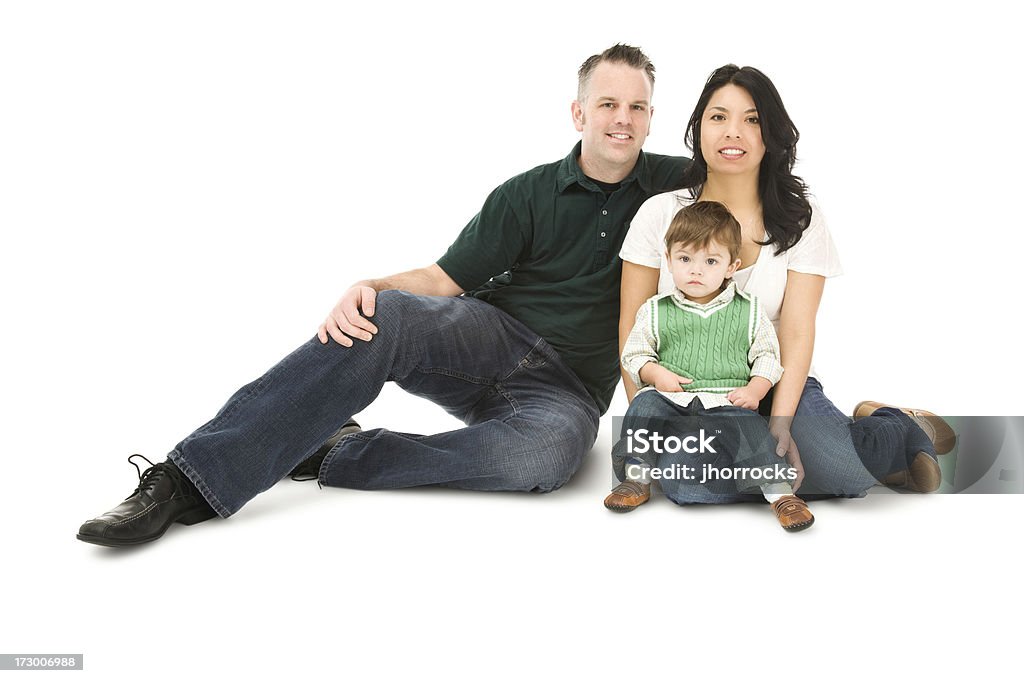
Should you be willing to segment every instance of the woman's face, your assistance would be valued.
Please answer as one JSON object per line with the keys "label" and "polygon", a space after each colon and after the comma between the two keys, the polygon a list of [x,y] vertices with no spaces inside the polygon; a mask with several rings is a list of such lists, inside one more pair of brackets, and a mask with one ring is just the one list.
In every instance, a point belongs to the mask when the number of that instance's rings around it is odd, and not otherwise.
{"label": "woman's face", "polygon": [[713,93],[702,116],[700,140],[701,150],[708,168],[708,174],[735,175],[750,174],[756,177],[765,152],[757,110],[748,90],[733,84],[727,84]]}

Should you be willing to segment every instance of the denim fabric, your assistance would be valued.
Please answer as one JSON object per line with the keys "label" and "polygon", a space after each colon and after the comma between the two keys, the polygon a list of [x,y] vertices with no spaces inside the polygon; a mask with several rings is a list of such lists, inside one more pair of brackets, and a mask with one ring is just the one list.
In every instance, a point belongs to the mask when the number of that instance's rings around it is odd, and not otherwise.
{"label": "denim fabric", "polygon": [[[905,470],[913,456],[921,450],[934,455],[934,449],[924,432],[907,416],[895,409],[881,409],[868,417],[855,421],[838,410],[824,394],[820,382],[814,378],[808,378],[791,427],[791,433],[797,445],[805,471],[805,479],[797,493],[807,499],[841,496],[855,497],[864,495],[866,491],[889,473]],[[757,500],[761,497],[720,488],[710,489],[705,486],[670,486],[662,487],[668,497],[678,504],[720,504]],[[675,405],[662,398],[668,409],[648,398],[634,413],[637,418],[664,419]],[[761,402],[762,409],[771,406],[770,392]],[[643,397],[653,391],[635,396],[634,404]]]}
{"label": "denim fabric", "polygon": [[886,475],[907,469],[909,462],[916,453],[924,451],[934,456],[934,448],[924,433],[912,419],[896,409],[880,409],[870,416],[854,421],[837,409],[824,394],[820,382],[814,378],[808,378],[791,429],[807,475],[800,493],[846,496],[861,495]]}
{"label": "denim fabric", "polygon": [[685,406],[679,405],[654,391],[646,391],[635,395],[623,419],[623,437],[627,430],[646,429],[664,436],[696,435],[702,430],[706,436],[714,436],[714,453],[660,453],[628,454],[626,450],[627,439],[621,438],[612,448],[613,467],[619,480],[625,478],[624,466],[628,459],[637,459],[667,471],[685,465],[691,467],[694,479],[660,479],[659,484],[666,496],[677,502],[721,503],[760,498],[759,486],[767,481],[756,478],[713,478],[701,483],[703,467],[726,468],[771,468],[777,463],[789,466],[775,454],[776,442],[769,432],[766,421],[755,412],[734,406],[704,407],[698,397]]}
{"label": "denim fabric", "polygon": [[235,393],[212,420],[181,441],[168,456],[190,478],[221,517],[228,517],[261,491],[267,490],[313,452],[343,423],[374,400],[387,380],[393,381],[411,393],[429,399],[469,426],[430,437],[375,429],[344,437],[324,459],[318,480],[325,485],[367,489],[384,489],[434,484],[477,490],[554,490],[573,475],[596,439],[600,412],[581,382],[543,338],[494,306],[470,297],[423,297],[395,290],[379,292],[373,321],[379,331],[369,343],[356,340],[351,348],[312,338],[256,380]]}
{"label": "denim fabric", "polygon": [[820,383],[816,378],[808,377],[791,428],[791,433],[797,445],[805,472],[805,480],[798,492],[801,496],[808,494],[822,494],[826,496],[861,496],[878,481],[865,466],[855,444],[852,418],[844,414],[825,396]]}

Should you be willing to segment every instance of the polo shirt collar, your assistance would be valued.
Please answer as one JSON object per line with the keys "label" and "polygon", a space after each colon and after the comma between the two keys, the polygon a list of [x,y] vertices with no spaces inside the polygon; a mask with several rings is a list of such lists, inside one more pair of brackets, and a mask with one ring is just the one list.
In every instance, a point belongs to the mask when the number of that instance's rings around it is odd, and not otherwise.
{"label": "polo shirt collar", "polygon": [[[574,147],[567,157],[561,161],[557,173],[557,186],[560,193],[565,191],[573,183],[590,184],[578,162],[583,142],[579,141]],[[653,193],[647,161],[644,153],[641,149],[636,163],[630,173],[621,181],[624,186],[635,179],[643,190],[649,194]]]}

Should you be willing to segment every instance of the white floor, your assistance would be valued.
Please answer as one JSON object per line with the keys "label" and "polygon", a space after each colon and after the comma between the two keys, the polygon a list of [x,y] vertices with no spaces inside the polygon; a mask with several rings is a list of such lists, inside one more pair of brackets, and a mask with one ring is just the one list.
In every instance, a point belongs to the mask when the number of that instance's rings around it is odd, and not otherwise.
{"label": "white floor", "polygon": [[[6,652],[84,653],[87,681],[128,680],[134,671],[153,670],[157,682],[198,676],[309,679],[336,672],[343,680],[445,676],[447,680],[580,679],[607,680],[639,670],[650,676],[731,678],[763,661],[774,662],[773,676],[789,671],[850,681],[865,675],[969,675],[982,679],[1005,669],[1019,632],[1013,622],[1022,605],[1019,533],[1024,495],[879,495],[815,503],[816,526],[802,533],[786,534],[763,504],[681,509],[660,498],[629,515],[611,514],[600,505],[609,483],[606,448],[597,448],[571,484],[551,495],[491,494],[432,489],[386,492],[319,489],[315,483],[282,482],[230,519],[173,528],[157,543],[125,551],[91,546],[74,540],[76,525],[130,492],[135,470],[116,461],[99,462],[85,487],[55,475],[50,481],[22,481],[25,519],[9,519],[2,646]],[[607,421],[598,446],[611,438]],[[61,498],[59,510],[44,503]]]}
{"label": "white floor", "polygon": [[[1020,42],[1002,7],[985,0],[950,9],[861,1],[853,14],[824,3],[534,2],[508,4],[276,2],[89,3],[43,1],[0,5],[0,246],[2,428],[0,653],[84,653],[85,672],[37,677],[112,682],[143,680],[503,680],[774,679],[792,673],[807,680],[1008,679],[1020,666],[1022,495],[884,495],[814,504],[815,527],[786,535],[763,505],[683,510],[660,499],[629,515],[613,515],[600,505],[609,485],[610,416],[584,470],[562,491],[543,496],[420,490],[365,494],[285,481],[228,520],[172,529],[159,543],[125,552],[75,541],[79,523],[116,505],[137,482],[126,456],[138,451],[156,459],[215,412],[229,394],[307,338],[350,282],[426,265],[439,257],[497,184],[526,169],[564,157],[578,138],[569,116],[579,62],[619,40],[642,46],[658,66],[654,124],[645,151],[684,155],[684,125],[710,70],[729,62],[758,66],[772,77],[801,133],[798,167],[828,218],[846,274],[828,283],[818,318],[815,357],[830,397],[845,411],[863,398],[926,407],[947,415],[1024,415],[1019,390],[1019,316],[1013,315],[1024,236],[1012,199],[1020,194],[1020,93],[1006,75],[1020,72]],[[453,425],[445,414],[388,390],[359,418],[367,425],[421,432]]]}

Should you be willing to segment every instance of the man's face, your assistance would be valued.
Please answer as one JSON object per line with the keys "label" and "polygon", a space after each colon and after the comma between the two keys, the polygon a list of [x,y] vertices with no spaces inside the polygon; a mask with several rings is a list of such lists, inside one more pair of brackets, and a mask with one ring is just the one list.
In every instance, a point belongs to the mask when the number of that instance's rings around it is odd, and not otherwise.
{"label": "man's face", "polygon": [[583,133],[580,163],[586,175],[608,182],[617,182],[632,170],[642,146],[650,130],[652,86],[644,71],[620,63],[602,62],[593,71],[582,101],[573,101],[572,111],[574,123],[577,130]]}

